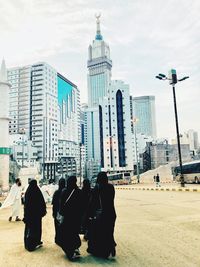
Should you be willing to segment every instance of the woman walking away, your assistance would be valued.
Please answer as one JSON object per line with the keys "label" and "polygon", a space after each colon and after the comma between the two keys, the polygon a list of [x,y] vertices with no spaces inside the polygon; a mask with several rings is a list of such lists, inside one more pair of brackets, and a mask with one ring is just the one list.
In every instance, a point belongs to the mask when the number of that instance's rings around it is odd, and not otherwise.
{"label": "woman walking away", "polygon": [[65,187],[65,179],[63,178],[62,177],[59,181],[59,186],[58,190],[56,190],[53,196],[52,203],[53,207],[52,205],[53,214],[52,214],[54,219],[55,233],[55,243],[58,245],[60,245],[60,222],[58,221],[59,213],[60,202],[62,191]]}
{"label": "woman walking away", "polygon": [[104,258],[108,258],[110,255],[115,256],[116,252],[115,253],[115,248],[116,244],[114,240],[114,229],[116,217],[116,214],[114,206],[114,201],[115,193],[113,185],[109,184],[107,174],[104,172],[99,172],[97,179],[97,183],[93,191],[89,207],[90,225],[89,230],[89,234],[88,247],[87,251],[95,256]]}
{"label": "woman walking away", "polygon": [[41,246],[42,244],[41,238],[42,232],[42,219],[46,214],[46,205],[42,194],[38,186],[37,185],[37,181],[32,179],[27,190],[25,194],[24,213],[24,218],[23,220],[25,224],[24,239],[24,243],[25,247],[28,251],[32,251]]}
{"label": "woman walking away", "polygon": [[67,185],[66,189],[64,189],[61,195],[60,212],[60,214],[64,216],[64,219],[60,229],[61,231],[62,238],[61,242],[61,246],[63,250],[66,254],[69,260],[73,260],[80,256],[79,250],[78,250],[81,245],[81,241],[79,235],[81,220],[81,191],[77,186],[76,184],[77,180],[75,176],[70,176],[67,181]]}
{"label": "woman walking away", "polygon": [[81,234],[84,234],[84,239],[87,240],[88,240],[88,217],[87,215],[89,203],[91,195],[91,191],[90,182],[88,179],[84,179],[83,184],[82,191],[81,189],[82,195],[82,211],[81,228]]}

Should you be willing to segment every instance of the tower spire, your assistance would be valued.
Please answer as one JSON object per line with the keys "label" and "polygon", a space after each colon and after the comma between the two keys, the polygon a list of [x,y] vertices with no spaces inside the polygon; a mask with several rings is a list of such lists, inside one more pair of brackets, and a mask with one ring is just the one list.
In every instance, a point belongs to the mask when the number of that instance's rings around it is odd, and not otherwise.
{"label": "tower spire", "polygon": [[4,58],[2,61],[0,72],[0,82],[7,82],[7,72]]}
{"label": "tower spire", "polygon": [[97,27],[96,35],[95,39],[98,40],[102,40],[103,38],[101,34],[100,25],[100,21],[101,13],[97,14],[95,14],[96,19],[96,23]]}

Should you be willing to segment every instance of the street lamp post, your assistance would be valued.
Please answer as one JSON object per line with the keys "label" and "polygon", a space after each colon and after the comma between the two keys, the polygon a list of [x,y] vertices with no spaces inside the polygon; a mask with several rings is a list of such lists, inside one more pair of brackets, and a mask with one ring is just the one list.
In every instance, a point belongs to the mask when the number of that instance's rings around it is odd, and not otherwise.
{"label": "street lamp post", "polygon": [[176,101],[175,84],[178,82],[180,82],[189,78],[189,76],[186,76],[178,80],[177,81],[177,77],[176,70],[172,69],[169,72],[169,77],[165,76],[167,75],[161,74],[161,73],[156,76],[157,79],[164,80],[169,80],[170,85],[172,85],[173,93],[174,106],[175,118],[176,127],[177,141],[178,148],[179,162],[181,175],[180,178],[181,186],[184,187],[185,185],[184,177],[183,173],[182,162],[181,148],[180,143],[180,139],[179,128],[178,119],[177,106]]}

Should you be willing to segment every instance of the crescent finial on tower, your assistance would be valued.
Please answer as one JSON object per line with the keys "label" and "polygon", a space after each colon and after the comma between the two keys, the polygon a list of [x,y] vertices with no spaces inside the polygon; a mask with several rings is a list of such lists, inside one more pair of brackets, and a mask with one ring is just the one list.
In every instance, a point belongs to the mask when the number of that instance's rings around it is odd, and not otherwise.
{"label": "crescent finial on tower", "polygon": [[100,12],[95,14],[97,27],[96,35],[95,39],[98,40],[102,40],[103,38],[101,34],[100,25],[100,21],[101,13]]}

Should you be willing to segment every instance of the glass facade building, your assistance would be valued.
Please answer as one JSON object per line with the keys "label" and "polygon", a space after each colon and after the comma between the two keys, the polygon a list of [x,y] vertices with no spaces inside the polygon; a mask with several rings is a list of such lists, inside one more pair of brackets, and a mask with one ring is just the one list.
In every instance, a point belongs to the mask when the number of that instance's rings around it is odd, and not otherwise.
{"label": "glass facade building", "polygon": [[155,107],[155,96],[141,96],[139,97],[134,97],[133,100],[133,114],[134,118],[137,118],[136,130],[138,134],[139,133],[143,134],[147,136],[152,136],[150,137],[156,138],[156,126]]}

